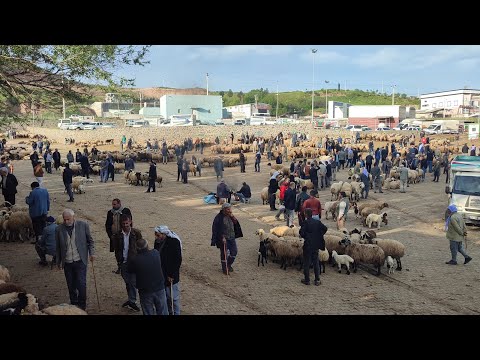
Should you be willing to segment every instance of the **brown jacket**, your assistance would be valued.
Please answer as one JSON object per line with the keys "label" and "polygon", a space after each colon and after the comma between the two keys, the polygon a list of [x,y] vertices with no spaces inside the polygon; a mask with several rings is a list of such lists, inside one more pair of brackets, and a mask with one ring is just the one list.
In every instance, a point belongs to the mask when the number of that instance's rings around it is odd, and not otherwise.
{"label": "brown jacket", "polygon": [[[112,240],[116,259],[119,264],[123,263],[126,260],[123,258],[124,238],[122,231],[112,235]],[[142,235],[139,229],[131,228],[129,239],[129,248],[127,257],[126,261],[130,260],[132,256],[136,255],[137,253],[136,241],[142,238]]]}
{"label": "brown jacket", "polygon": [[34,169],[34,176],[37,177],[42,177],[44,176],[44,172],[42,166],[42,164],[40,163],[36,165]]}

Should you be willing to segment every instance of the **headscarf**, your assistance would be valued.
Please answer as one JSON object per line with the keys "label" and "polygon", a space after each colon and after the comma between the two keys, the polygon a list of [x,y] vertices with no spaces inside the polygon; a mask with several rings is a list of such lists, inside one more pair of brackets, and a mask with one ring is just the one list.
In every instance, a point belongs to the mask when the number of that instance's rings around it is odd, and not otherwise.
{"label": "headscarf", "polygon": [[182,252],[182,243],[180,238],[176,233],[172,231],[165,225],[161,225],[156,227],[155,227],[154,231],[157,233],[161,233],[171,238],[174,238],[178,240],[180,244],[180,248]]}
{"label": "headscarf", "polygon": [[446,220],[445,225],[445,231],[449,230],[448,229],[449,224],[451,216],[453,213],[457,212],[457,208],[456,206],[452,204],[453,205],[449,205],[447,209],[450,210],[451,213]]}

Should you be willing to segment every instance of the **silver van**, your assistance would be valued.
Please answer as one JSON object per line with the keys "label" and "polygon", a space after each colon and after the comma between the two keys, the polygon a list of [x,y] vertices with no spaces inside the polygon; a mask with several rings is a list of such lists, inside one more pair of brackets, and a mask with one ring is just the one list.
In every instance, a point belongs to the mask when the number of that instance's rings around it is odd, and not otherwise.
{"label": "silver van", "polygon": [[68,129],[69,125],[71,125],[73,121],[71,120],[73,119],[59,119],[57,125],[58,128],[63,129]]}

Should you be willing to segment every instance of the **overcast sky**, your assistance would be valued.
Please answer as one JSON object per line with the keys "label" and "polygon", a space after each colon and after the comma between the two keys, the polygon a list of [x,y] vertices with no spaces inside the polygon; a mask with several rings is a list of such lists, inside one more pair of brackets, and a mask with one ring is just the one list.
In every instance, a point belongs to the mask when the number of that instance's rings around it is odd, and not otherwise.
{"label": "overcast sky", "polygon": [[[315,89],[337,88],[340,83],[340,88],[383,91],[391,95],[392,85],[396,85],[394,93],[404,93],[412,95],[465,88],[480,89],[480,45],[474,45],[294,45],[156,45],[151,48],[149,55],[150,64],[140,67],[125,69],[119,74],[136,79],[136,87],[156,87],[163,86],[179,88],[192,87],[206,87],[206,74],[209,73],[209,89],[213,91],[228,90],[247,92],[257,88],[267,88],[272,92],[278,91],[311,90],[313,74]],[[318,49],[313,56],[312,49]]]}

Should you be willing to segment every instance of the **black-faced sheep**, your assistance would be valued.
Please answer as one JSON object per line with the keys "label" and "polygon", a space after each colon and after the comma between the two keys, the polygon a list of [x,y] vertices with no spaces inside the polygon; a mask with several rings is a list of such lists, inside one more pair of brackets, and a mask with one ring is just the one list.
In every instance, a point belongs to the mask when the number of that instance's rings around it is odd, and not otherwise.
{"label": "black-faced sheep", "polygon": [[344,239],[339,242],[339,245],[344,246],[344,254],[351,256],[354,260],[353,267],[353,271],[356,272],[358,263],[370,264],[375,266],[377,270],[377,276],[381,274],[381,268],[385,261],[385,255],[384,251],[380,247],[376,245],[366,244],[360,244],[352,243],[349,239]]}

